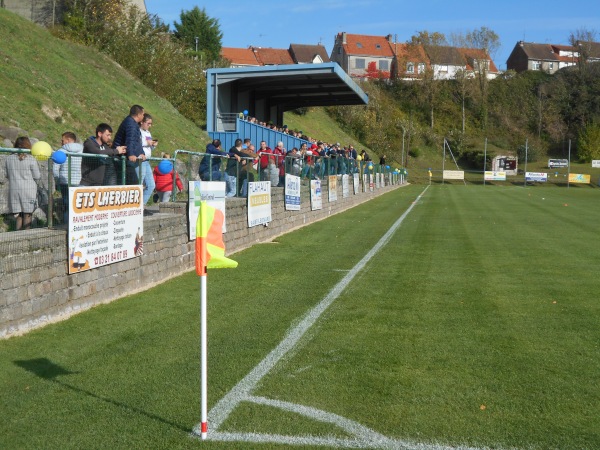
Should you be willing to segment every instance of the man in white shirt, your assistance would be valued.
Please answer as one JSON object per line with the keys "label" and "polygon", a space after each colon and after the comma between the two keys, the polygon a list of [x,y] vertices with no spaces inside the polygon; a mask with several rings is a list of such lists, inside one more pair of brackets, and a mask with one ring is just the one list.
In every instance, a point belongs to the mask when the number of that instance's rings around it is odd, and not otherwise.
{"label": "man in white shirt", "polygon": [[[151,157],[151,153],[158,143],[158,140],[153,139],[149,130],[153,122],[152,116],[145,112],[143,118],[140,124],[140,130],[143,148],[146,160],[143,161],[141,165],[141,180],[144,187],[143,194],[143,199],[144,205],[146,205],[155,188],[155,184],[150,163],[147,159]],[[149,215],[145,208],[145,215]]]}

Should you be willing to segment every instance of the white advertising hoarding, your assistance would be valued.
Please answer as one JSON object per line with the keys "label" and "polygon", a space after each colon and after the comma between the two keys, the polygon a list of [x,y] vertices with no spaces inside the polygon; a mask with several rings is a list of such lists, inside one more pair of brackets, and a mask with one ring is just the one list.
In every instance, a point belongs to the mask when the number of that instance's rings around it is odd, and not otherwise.
{"label": "white advertising hoarding", "polygon": [[349,197],[350,193],[349,184],[349,175],[342,175],[342,194],[343,198]]}
{"label": "white advertising hoarding", "polygon": [[484,179],[487,181],[506,181],[506,172],[500,171],[485,171],[484,175]]}
{"label": "white advertising hoarding", "polygon": [[69,187],[69,200],[68,257],[69,261],[68,272],[70,274],[133,258],[143,254],[143,193],[141,185],[131,185],[127,186],[89,187]]}
{"label": "white advertising hoarding", "polygon": [[226,213],[225,198],[226,186],[225,182],[217,181],[190,181],[188,190],[189,196],[188,206],[189,228],[189,240],[196,240],[196,225],[201,201],[206,201],[208,205],[221,211],[224,216],[222,233],[226,233]]}
{"label": "white advertising hoarding", "polygon": [[444,170],[443,173],[443,179],[446,180],[464,180],[464,171],[456,170]]}
{"label": "white advertising hoarding", "polygon": [[328,201],[331,202],[337,201],[337,176],[335,175],[330,175],[332,176],[328,176]]}
{"label": "white advertising hoarding", "polygon": [[310,184],[311,198],[311,210],[318,210],[322,209],[322,201],[321,180],[311,180]]}
{"label": "white advertising hoarding", "polygon": [[252,182],[248,183],[248,227],[267,224],[272,221],[271,210],[271,183],[268,181],[261,181],[259,182]]}
{"label": "white advertising hoarding", "polygon": [[526,181],[535,182],[547,182],[548,174],[546,173],[530,172],[526,172],[525,177]]}
{"label": "white advertising hoarding", "polygon": [[301,201],[300,192],[301,186],[300,177],[289,174],[285,174],[285,210],[294,210],[298,211],[301,207]]}

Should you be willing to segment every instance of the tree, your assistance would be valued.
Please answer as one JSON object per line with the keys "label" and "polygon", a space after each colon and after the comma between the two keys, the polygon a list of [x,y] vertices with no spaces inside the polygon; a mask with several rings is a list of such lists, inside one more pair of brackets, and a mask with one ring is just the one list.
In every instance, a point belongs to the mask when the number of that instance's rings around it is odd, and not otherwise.
{"label": "tree", "polygon": [[184,43],[188,48],[197,50],[203,60],[215,62],[220,59],[220,55],[223,35],[221,31],[218,19],[212,18],[208,16],[204,8],[196,7],[189,11],[182,11],[180,15],[181,23],[174,22],[175,31],[174,35],[177,39]]}
{"label": "tree", "polygon": [[587,67],[592,51],[592,47],[596,39],[596,31],[584,28],[580,28],[575,31],[570,33],[569,40],[570,44],[576,49],[574,51],[577,56],[578,66],[581,71],[585,71]]}
{"label": "tree", "polygon": [[422,30],[413,35],[407,43],[412,45],[433,46],[440,46],[447,45],[446,37],[443,33],[435,32],[429,32],[425,30]]}
{"label": "tree", "polygon": [[430,120],[430,128],[433,129],[434,125],[434,112],[439,100],[438,96],[440,88],[439,82],[436,78],[434,66],[438,60],[442,50],[441,47],[447,44],[446,36],[442,33],[423,30],[414,34],[407,43],[413,46],[423,46],[428,56],[431,61],[431,65],[427,66],[420,83],[422,97],[429,110]]}
{"label": "tree", "polygon": [[600,159],[600,126],[596,124],[590,124],[581,130],[579,134],[577,148],[579,157],[581,162],[590,162],[595,159]]}
{"label": "tree", "polygon": [[491,61],[496,53],[500,46],[499,36],[492,30],[484,26],[479,29],[473,30],[462,35],[458,34],[453,35],[452,39],[455,45],[471,50],[464,53],[473,69],[474,73],[479,89],[481,103],[480,104],[480,117],[483,129],[487,127],[488,113],[488,94],[489,80],[488,75]]}

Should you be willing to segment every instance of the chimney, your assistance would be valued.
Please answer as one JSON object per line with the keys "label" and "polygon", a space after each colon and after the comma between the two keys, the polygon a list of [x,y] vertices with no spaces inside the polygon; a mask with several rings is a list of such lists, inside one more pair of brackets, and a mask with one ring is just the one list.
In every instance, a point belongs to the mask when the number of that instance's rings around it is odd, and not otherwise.
{"label": "chimney", "polygon": [[522,41],[519,41],[519,46],[522,47],[524,46],[524,41],[520,40]]}
{"label": "chimney", "polygon": [[347,34],[346,32],[342,32],[342,44],[347,44]]}
{"label": "chimney", "polygon": [[392,43],[392,34],[389,34],[386,36],[386,40],[391,43]]}

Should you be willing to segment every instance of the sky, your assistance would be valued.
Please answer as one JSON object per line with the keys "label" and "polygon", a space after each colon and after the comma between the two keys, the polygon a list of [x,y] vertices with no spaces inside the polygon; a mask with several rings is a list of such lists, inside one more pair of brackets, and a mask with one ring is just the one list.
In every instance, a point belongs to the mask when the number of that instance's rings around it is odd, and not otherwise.
{"label": "sky", "polygon": [[582,29],[595,31],[596,41],[600,41],[600,2],[596,0],[579,0],[575,2],[550,0],[460,1],[416,0],[408,1],[386,0],[302,0],[291,1],[253,0],[247,1],[145,0],[148,12],[157,15],[173,29],[173,22],[180,22],[180,13],[197,7],[205,9],[209,17],[218,19],[223,36],[222,46],[245,48],[251,45],[259,47],[288,48],[290,44],[323,44],[330,56],[336,34],[340,32],[384,36],[389,34],[396,35],[398,42],[405,42],[419,31],[440,32],[448,37],[452,34],[464,34],[484,26],[494,31],[500,37],[500,48],[492,57],[500,70],[505,70],[507,58],[518,41],[568,45],[570,34]]}

